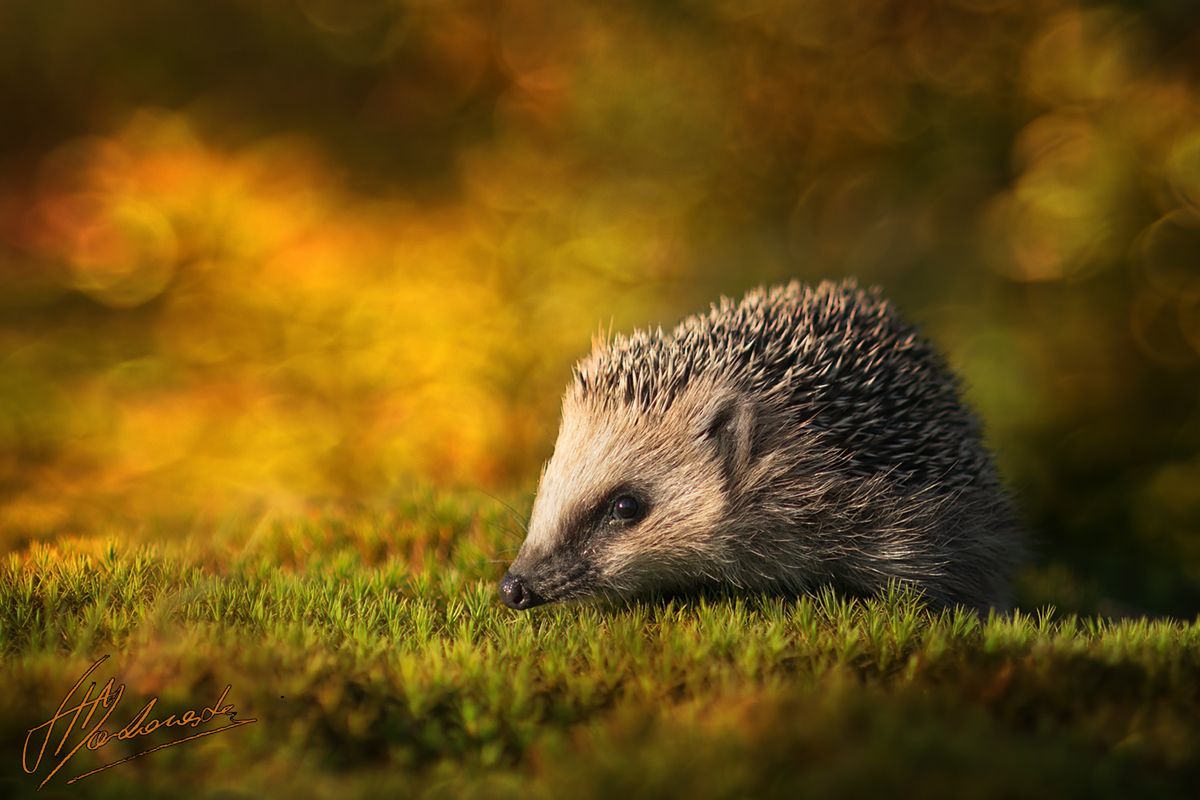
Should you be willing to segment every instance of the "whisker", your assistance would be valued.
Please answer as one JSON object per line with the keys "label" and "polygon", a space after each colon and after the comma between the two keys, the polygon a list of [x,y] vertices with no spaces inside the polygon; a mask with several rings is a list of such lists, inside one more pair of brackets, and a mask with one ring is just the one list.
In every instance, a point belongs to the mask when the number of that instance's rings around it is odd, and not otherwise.
{"label": "whisker", "polygon": [[508,525],[506,525],[500,529],[508,538],[523,537],[528,534],[514,529]]}
{"label": "whisker", "polygon": [[494,500],[506,508],[517,522],[523,532],[528,536],[528,520],[525,518],[510,505],[498,497],[480,488],[476,490]]}

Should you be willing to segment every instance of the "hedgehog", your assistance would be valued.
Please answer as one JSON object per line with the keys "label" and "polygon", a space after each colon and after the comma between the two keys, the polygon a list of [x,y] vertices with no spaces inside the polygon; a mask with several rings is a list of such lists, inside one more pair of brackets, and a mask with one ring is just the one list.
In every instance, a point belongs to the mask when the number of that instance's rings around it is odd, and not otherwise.
{"label": "hedgehog", "polygon": [[705,313],[686,318],[668,335],[660,329],[593,340],[592,352],[577,364],[562,400],[561,424],[554,449],[540,476],[524,542],[499,587],[502,602],[518,611],[551,602],[719,591],[799,595],[829,587],[851,596],[871,596],[894,582],[918,591],[932,607],[1006,610],[1009,580],[1022,555],[1022,539],[1011,502],[982,438],[981,424],[962,401],[960,384],[931,344],[896,312],[877,287],[862,289],[850,280],[754,289],[737,302],[723,297]]}

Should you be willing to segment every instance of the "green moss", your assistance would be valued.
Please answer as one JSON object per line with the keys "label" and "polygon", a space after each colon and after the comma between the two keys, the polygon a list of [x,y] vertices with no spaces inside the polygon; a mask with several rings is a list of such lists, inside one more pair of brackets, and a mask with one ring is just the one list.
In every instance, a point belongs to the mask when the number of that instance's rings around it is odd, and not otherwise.
{"label": "green moss", "polygon": [[[864,602],[827,593],[797,600],[731,597],[608,606],[553,606],[516,614],[497,603],[493,584],[504,566],[491,557],[513,543],[501,514],[455,498],[425,497],[386,511],[356,510],[171,536],[159,526],[152,544],[81,537],[9,555],[0,569],[0,677],[7,688],[0,700],[7,797],[32,794],[37,782],[16,767],[26,731],[48,718],[75,680],[101,655],[112,654],[95,676],[125,682],[127,696],[114,718],[124,721],[154,695],[164,713],[210,702],[230,683],[230,700],[257,724],[152,754],[69,786],[57,777],[38,796],[171,796],[186,784],[220,796],[612,796],[616,795],[876,797],[881,790],[935,797],[1081,796],[1169,796],[1200,786],[1200,622],[1059,617],[1049,610],[980,619],[966,613],[930,613],[915,597],[898,591]],[[80,754],[65,772],[81,772],[135,750]]]}

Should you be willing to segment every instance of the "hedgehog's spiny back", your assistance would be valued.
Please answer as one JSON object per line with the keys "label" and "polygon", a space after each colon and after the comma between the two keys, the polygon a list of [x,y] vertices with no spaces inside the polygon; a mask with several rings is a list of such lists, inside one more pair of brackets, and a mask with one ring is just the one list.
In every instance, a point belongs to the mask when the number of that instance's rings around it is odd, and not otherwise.
{"label": "hedgehog's spiny back", "polygon": [[931,347],[897,316],[876,290],[859,290],[852,280],[838,284],[825,281],[813,289],[795,282],[783,287],[752,291],[739,302],[724,298],[707,313],[687,318],[669,334],[642,331],[601,344],[575,368],[574,397],[601,412],[663,412],[688,385],[702,376],[737,388],[754,398],[785,409],[796,424],[808,424],[823,432],[849,458],[848,469],[863,474],[895,469],[897,476],[954,483],[994,482],[990,460],[980,444],[977,423],[960,401],[957,383]]}

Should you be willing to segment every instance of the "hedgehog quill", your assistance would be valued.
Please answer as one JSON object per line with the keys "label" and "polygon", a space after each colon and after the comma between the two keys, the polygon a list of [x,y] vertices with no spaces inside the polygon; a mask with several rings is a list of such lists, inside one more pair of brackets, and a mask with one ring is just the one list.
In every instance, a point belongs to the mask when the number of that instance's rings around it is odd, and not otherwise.
{"label": "hedgehog quill", "polygon": [[502,600],[516,610],[551,602],[723,589],[780,594],[809,593],[827,584],[852,595],[870,595],[894,580],[917,589],[936,607],[1007,608],[1009,580],[1023,549],[1014,510],[982,439],[980,424],[963,402],[958,382],[934,348],[897,314],[876,288],[864,290],[851,281],[756,289],[737,302],[724,297],[707,313],[686,318],[671,333],[642,331],[594,342],[592,352],[577,365],[563,399],[561,425],[553,454],[542,471],[525,541],[499,587]]}

